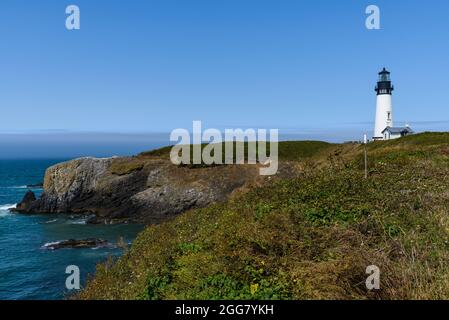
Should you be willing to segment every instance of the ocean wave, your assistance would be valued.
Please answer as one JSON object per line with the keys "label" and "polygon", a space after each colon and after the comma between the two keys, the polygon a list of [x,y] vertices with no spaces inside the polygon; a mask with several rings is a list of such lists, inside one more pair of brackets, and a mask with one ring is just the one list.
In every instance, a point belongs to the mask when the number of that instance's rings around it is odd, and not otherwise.
{"label": "ocean wave", "polygon": [[51,242],[46,243],[40,247],[40,249],[45,250],[51,250],[51,251],[55,250],[55,246],[56,246],[62,243],[64,241],[62,240],[59,241]]}
{"label": "ocean wave", "polygon": [[60,241],[49,242],[44,244],[43,246],[45,247],[58,244],[62,242],[64,240],[58,240]]}
{"label": "ocean wave", "polygon": [[52,219],[54,220],[51,220],[47,221],[41,223],[43,224],[49,224],[54,223],[58,221],[58,219]]}
{"label": "ocean wave", "polygon": [[116,249],[117,247],[116,245],[109,243],[105,245],[101,245],[94,247],[90,248],[91,250],[108,249]]}
{"label": "ocean wave", "polygon": [[36,186],[30,185],[23,185],[19,186],[12,186],[0,187],[0,189],[26,189],[37,190],[44,189],[42,188],[44,187],[35,185]]}
{"label": "ocean wave", "polygon": [[7,204],[3,205],[0,205],[0,211],[9,211],[7,210],[11,209],[15,208],[17,204]]}
{"label": "ocean wave", "polygon": [[83,225],[87,224],[87,219],[78,219],[76,220],[69,220],[68,223],[69,224]]}

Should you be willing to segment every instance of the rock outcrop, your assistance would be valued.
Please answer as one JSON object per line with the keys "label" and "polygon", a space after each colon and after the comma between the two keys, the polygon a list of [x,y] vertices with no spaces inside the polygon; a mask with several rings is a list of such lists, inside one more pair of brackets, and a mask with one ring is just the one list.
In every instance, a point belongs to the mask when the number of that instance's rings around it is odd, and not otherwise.
{"label": "rock outcrop", "polygon": [[94,223],[138,222],[149,223],[156,223],[193,208],[204,207],[214,202],[226,200],[234,191],[247,185],[262,182],[258,165],[227,165],[197,168],[185,166],[177,166],[160,156],[141,155],[136,157],[120,158],[82,158],[55,165],[47,169],[44,181],[44,191],[39,199],[33,198],[35,194],[29,193],[15,211],[23,213],[66,213],[92,215],[88,222]]}
{"label": "rock outcrop", "polygon": [[35,194],[30,189],[25,195],[22,200],[19,204],[17,204],[16,208],[12,208],[11,211],[16,211],[27,210],[27,208],[33,205],[33,204],[36,200]]}
{"label": "rock outcrop", "polygon": [[94,248],[105,247],[109,245],[109,243],[105,240],[92,238],[94,239],[86,239],[78,240],[72,239],[54,242],[45,244],[42,248],[47,250],[68,249],[66,248],[75,249]]}

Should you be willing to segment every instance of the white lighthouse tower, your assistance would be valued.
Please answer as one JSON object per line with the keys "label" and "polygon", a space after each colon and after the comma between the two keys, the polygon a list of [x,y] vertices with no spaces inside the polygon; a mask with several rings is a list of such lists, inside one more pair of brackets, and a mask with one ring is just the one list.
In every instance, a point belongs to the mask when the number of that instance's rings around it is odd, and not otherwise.
{"label": "white lighthouse tower", "polygon": [[384,130],[389,127],[392,128],[393,126],[392,101],[392,93],[394,89],[391,82],[390,76],[390,72],[384,68],[379,74],[379,78],[375,90],[377,94],[376,115],[374,133],[373,140],[384,140]]}

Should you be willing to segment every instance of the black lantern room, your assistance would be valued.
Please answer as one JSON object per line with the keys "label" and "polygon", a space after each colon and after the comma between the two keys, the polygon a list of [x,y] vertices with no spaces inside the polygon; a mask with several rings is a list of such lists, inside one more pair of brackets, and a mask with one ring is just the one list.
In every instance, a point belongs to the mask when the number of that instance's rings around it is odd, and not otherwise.
{"label": "black lantern room", "polygon": [[391,83],[390,72],[385,69],[387,68],[383,68],[383,69],[379,74],[379,78],[375,90],[377,93],[377,95],[381,95],[386,94],[391,95],[393,90],[394,90],[394,86]]}

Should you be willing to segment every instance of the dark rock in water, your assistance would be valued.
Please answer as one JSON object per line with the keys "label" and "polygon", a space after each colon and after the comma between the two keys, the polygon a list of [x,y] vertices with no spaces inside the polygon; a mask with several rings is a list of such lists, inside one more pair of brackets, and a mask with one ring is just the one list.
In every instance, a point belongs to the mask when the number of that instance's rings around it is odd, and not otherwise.
{"label": "dark rock in water", "polygon": [[80,239],[82,240],[68,239],[70,240],[66,240],[49,243],[45,244],[42,248],[50,250],[54,250],[68,248],[80,249],[85,248],[89,248],[104,247],[108,245],[108,241],[101,239]]}
{"label": "dark rock in water", "polygon": [[41,183],[27,185],[27,188],[43,188],[43,182],[39,182]]}
{"label": "dark rock in water", "polygon": [[36,197],[34,193],[30,189],[25,195],[22,200],[16,207],[16,208],[11,209],[11,211],[22,212],[29,212],[29,209],[36,200]]}
{"label": "dark rock in water", "polygon": [[25,204],[30,203],[36,200],[36,198],[34,192],[30,190],[30,191],[27,192],[24,197],[22,201],[21,200],[21,205],[22,203]]}

